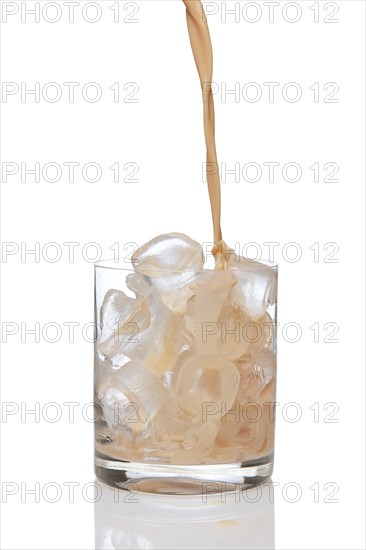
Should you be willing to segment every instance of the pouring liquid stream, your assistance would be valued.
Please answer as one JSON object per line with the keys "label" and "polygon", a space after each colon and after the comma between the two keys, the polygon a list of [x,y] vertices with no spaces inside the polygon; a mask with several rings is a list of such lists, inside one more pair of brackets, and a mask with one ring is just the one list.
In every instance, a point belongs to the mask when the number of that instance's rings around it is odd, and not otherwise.
{"label": "pouring liquid stream", "polygon": [[206,17],[200,0],[183,0],[186,7],[187,23],[190,41],[195,62],[200,79],[204,110],[204,130],[206,146],[206,171],[212,217],[214,241],[212,252],[215,258],[215,269],[225,269],[230,256],[233,252],[222,239],[221,222],[221,189],[215,139],[215,117],[214,102],[212,90],[213,62],[213,56],[211,40]]}

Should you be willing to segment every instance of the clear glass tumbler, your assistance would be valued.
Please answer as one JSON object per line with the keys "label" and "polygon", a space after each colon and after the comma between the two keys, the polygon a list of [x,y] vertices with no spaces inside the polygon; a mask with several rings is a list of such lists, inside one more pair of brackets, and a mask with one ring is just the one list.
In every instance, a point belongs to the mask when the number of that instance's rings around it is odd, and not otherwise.
{"label": "clear glass tumbler", "polygon": [[272,475],[274,446],[274,410],[276,379],[276,326],[277,264],[239,260],[226,269],[176,273],[167,277],[156,272],[153,279],[135,272],[132,263],[105,261],[95,265],[95,319],[98,331],[95,346],[95,467],[97,477],[112,486],[134,491],[173,494],[203,494],[244,489],[267,480]]}

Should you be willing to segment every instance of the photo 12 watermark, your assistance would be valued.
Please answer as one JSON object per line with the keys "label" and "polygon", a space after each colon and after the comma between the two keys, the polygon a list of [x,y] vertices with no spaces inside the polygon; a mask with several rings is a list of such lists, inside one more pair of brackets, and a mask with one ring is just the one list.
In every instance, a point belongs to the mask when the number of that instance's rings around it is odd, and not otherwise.
{"label": "photo 12 watermark", "polygon": [[128,24],[136,24],[140,22],[141,8],[144,2],[126,1],[123,0],[90,2],[86,0],[74,1],[30,1],[4,1],[0,3],[1,15],[1,20],[3,24],[8,24],[20,22],[23,24],[41,23],[50,24],[64,23],[77,24],[83,23],[93,25],[102,22],[108,22]]}
{"label": "photo 12 watermark", "polygon": [[291,24],[302,23],[313,23],[336,24],[340,22],[340,2],[331,2],[327,1],[317,2],[306,1],[299,2],[277,1],[237,1],[233,0],[221,1],[207,1],[203,0],[203,10],[202,17],[205,22],[217,18],[221,23],[226,24],[283,23]]}
{"label": "photo 12 watermark", "polygon": [[27,82],[3,81],[1,88],[1,99],[2,103],[14,104],[15,103],[38,103],[56,104],[63,103],[70,104],[79,103],[95,104],[104,101],[117,104],[119,103],[134,104],[139,103],[139,99],[140,85],[135,82],[127,82],[101,83],[96,81],[84,82],[73,81],[59,82],[54,81],[50,82]]}

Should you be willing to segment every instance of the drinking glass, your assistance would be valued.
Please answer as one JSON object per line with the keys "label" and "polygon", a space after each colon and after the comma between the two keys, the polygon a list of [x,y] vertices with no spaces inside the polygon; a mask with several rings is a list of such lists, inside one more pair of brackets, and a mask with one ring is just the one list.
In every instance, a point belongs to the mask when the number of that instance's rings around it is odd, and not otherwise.
{"label": "drinking glass", "polygon": [[228,270],[207,269],[197,272],[180,272],[168,277],[157,273],[153,280],[136,272],[132,264],[111,260],[95,264],[95,320],[97,328],[94,374],[95,428],[95,469],[97,477],[108,484],[125,490],[169,494],[197,494],[245,489],[266,481],[272,475],[274,447],[274,411],[276,380],[276,330],[277,264],[265,262],[239,262]]}

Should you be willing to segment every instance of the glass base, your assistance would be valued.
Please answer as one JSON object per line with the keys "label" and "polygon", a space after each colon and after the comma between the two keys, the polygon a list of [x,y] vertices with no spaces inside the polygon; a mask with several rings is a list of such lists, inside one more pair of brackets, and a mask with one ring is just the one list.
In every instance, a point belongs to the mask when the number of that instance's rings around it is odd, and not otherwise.
{"label": "glass base", "polygon": [[145,493],[180,495],[210,495],[249,489],[267,481],[272,476],[273,466],[273,453],[259,459],[252,461],[210,465],[183,465],[161,464],[121,461],[109,458],[97,453],[95,459],[95,474],[100,480],[109,485],[116,488],[136,493],[140,492]]}

